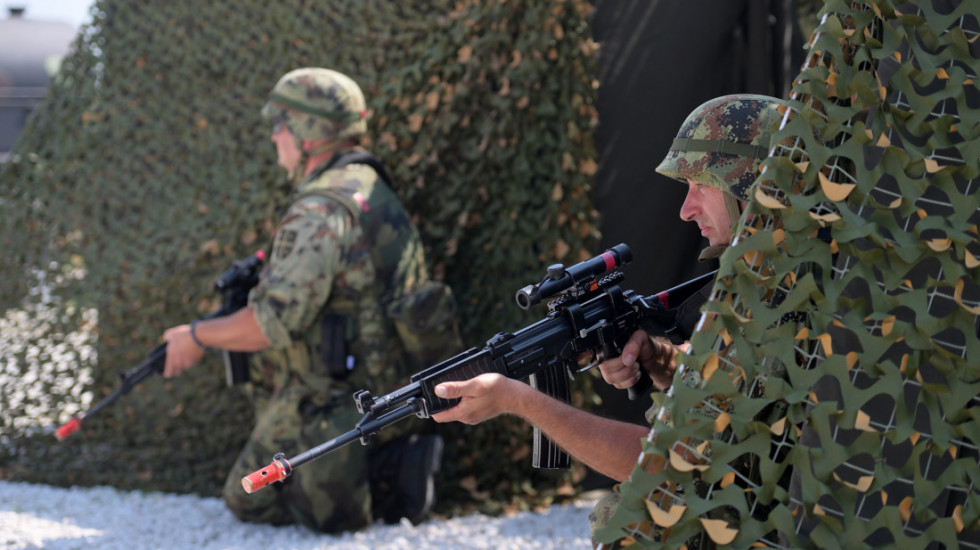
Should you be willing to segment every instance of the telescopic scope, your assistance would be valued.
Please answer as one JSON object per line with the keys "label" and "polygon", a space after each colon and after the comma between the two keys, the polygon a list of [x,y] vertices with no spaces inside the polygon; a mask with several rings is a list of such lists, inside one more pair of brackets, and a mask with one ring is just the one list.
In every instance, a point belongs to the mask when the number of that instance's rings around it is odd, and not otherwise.
{"label": "telescopic scope", "polygon": [[537,304],[571,288],[593,280],[598,276],[629,263],[634,258],[631,250],[626,244],[621,243],[590,259],[566,268],[561,264],[555,264],[549,267],[546,276],[540,283],[526,286],[517,291],[515,298],[519,307],[526,310]]}

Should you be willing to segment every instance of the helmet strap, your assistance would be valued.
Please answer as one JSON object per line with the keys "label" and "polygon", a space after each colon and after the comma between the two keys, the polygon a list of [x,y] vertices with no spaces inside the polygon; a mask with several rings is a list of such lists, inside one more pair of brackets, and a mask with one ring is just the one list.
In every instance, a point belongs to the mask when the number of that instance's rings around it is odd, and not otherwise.
{"label": "helmet strap", "polygon": [[[730,219],[730,229],[733,235],[738,224],[741,214],[741,204],[734,196],[727,192],[723,193],[727,211]],[[702,250],[698,258],[699,261],[706,261],[720,257],[724,251],[728,248],[729,243],[719,245],[710,245]]]}
{"label": "helmet strap", "polygon": [[[317,144],[311,147],[305,144],[308,143],[294,136],[301,153],[295,169],[289,174],[290,182],[299,183],[319,165],[329,159],[333,152],[343,147],[349,140],[345,138],[339,138],[328,140],[318,140]],[[311,165],[310,162],[320,157],[326,157],[323,162],[317,162],[316,165]]]}
{"label": "helmet strap", "polygon": [[730,155],[748,157],[764,158],[768,155],[768,151],[766,147],[741,143],[736,143],[725,140],[712,140],[685,138],[678,137],[673,140],[670,151],[695,152],[722,153]]}
{"label": "helmet strap", "polygon": [[309,157],[316,157],[330,154],[343,146],[349,139],[338,137],[333,139],[317,140],[317,144],[303,149],[309,154]]}
{"label": "helmet strap", "polygon": [[730,229],[734,235],[734,233],[742,213],[741,205],[738,199],[728,192],[723,193],[726,207],[730,220]]}
{"label": "helmet strap", "polygon": [[293,139],[300,154],[296,165],[289,171],[288,176],[289,181],[295,184],[299,183],[303,178],[305,176],[306,168],[309,158],[309,153],[303,146],[303,140],[293,135]]}
{"label": "helmet strap", "polygon": [[706,261],[714,259],[720,257],[729,245],[725,244],[726,245],[710,245],[702,250],[699,255],[698,258],[699,261]]}

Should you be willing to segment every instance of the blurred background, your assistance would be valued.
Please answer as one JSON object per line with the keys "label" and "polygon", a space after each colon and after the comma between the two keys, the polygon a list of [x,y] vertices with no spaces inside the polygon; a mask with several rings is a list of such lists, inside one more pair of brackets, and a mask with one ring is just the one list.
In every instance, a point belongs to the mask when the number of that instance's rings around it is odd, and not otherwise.
{"label": "blurred background", "polygon": [[[386,161],[401,197],[418,221],[435,275],[451,284],[460,300],[465,344],[481,345],[496,332],[514,331],[544,315],[514,308],[513,291],[541,279],[548,264],[579,262],[623,241],[632,247],[636,260],[626,268],[625,288],[654,293],[717,267],[695,261],[705,241],[677,215],[686,187],[653,173],[687,113],[710,98],[729,93],[759,93],[786,97],[789,78],[797,73],[819,3],[751,0],[663,2],[645,0],[463,1],[283,1],[147,2],[100,0],[9,2],[0,22],[0,390],[0,478],[61,485],[100,485],[215,495],[252,424],[249,407],[238,389],[225,387],[219,358],[177,380],[150,379],[61,444],[54,440],[53,429],[115,389],[117,372],[139,363],[166,327],[202,316],[219,305],[209,285],[233,261],[267,244],[288,190],[258,111],[278,76],[295,67],[313,65],[339,69],[358,80],[370,102],[369,147]],[[569,473],[530,469],[530,427],[504,417],[477,427],[428,425],[448,440],[437,512],[451,514],[477,509],[486,513],[534,508],[612,483],[578,464]],[[577,377],[573,400],[578,406],[641,424],[650,399],[631,402],[590,374]]]}
{"label": "blurred background", "polygon": [[70,45],[81,25],[88,20],[92,0],[65,0],[60,2],[40,1],[6,4],[4,10],[5,19],[0,20],[0,35],[3,47],[0,51],[0,163],[7,160],[16,138],[26,125],[28,115],[43,97],[52,76],[59,70],[61,60],[67,53]]}

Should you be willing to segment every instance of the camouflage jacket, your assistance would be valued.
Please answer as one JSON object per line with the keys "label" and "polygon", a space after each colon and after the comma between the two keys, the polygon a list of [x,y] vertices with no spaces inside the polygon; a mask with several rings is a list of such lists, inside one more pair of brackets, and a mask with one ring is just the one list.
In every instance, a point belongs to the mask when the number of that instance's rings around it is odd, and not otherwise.
{"label": "camouflage jacket", "polygon": [[[384,388],[393,385],[403,374],[400,344],[383,312],[384,305],[428,277],[418,233],[398,199],[373,168],[364,164],[349,164],[335,169],[331,165],[342,156],[339,151],[330,162],[320,167],[300,183],[285,216],[280,221],[268,264],[248,301],[263,332],[270,341],[270,349],[260,353],[261,377],[275,387],[281,386],[284,377],[299,377],[313,389],[321,406],[333,395],[361,388]],[[344,357],[351,374],[344,380],[326,373],[322,359],[338,344],[347,348],[339,353]],[[346,206],[322,191],[340,189],[362,202],[367,216],[354,216]],[[323,321],[328,318],[339,319],[342,338],[330,337]]]}

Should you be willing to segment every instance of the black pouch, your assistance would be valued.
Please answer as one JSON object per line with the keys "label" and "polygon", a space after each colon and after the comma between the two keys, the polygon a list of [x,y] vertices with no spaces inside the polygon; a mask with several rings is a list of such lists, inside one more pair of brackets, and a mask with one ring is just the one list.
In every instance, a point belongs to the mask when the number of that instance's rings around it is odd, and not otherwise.
{"label": "black pouch", "polygon": [[240,384],[246,383],[250,381],[248,358],[250,353],[244,352],[236,352],[223,350],[223,356],[226,374],[226,382],[229,387]]}
{"label": "black pouch", "polygon": [[324,372],[337,380],[345,380],[354,368],[353,357],[347,354],[346,332],[348,320],[346,316],[336,315],[327,315],[321,320],[320,357]]}

